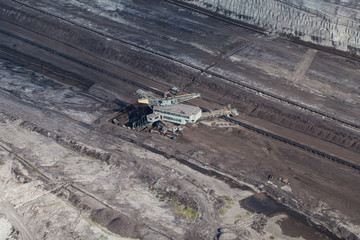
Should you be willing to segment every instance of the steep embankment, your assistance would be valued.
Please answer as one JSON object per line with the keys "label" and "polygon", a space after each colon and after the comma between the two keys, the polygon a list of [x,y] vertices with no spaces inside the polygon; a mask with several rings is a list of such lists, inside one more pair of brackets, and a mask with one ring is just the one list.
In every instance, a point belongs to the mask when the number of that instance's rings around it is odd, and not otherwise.
{"label": "steep embankment", "polygon": [[354,0],[342,1],[338,4],[330,3],[325,0],[320,1],[306,0],[201,0],[197,1],[191,0],[180,0],[182,1],[226,16],[256,26],[263,28],[270,32],[278,34],[284,34],[297,37],[304,41],[313,43],[328,47],[333,47],[339,50],[348,51],[354,54],[360,55],[360,4]]}

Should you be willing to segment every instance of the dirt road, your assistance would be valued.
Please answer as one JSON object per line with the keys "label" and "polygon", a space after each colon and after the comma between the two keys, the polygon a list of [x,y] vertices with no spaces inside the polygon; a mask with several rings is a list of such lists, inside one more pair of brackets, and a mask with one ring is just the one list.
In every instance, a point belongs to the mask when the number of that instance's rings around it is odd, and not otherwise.
{"label": "dirt road", "polygon": [[10,203],[1,196],[5,196],[5,194],[1,192],[0,201],[0,205],[1,211],[5,214],[7,218],[17,230],[19,230],[23,239],[28,240],[34,240],[36,239],[31,231],[31,229],[26,225],[21,217],[16,211]]}

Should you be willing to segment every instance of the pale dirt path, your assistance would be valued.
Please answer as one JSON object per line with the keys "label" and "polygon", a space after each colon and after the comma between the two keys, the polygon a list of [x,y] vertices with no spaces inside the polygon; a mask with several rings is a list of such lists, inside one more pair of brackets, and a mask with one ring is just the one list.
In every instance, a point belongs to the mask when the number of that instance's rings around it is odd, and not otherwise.
{"label": "pale dirt path", "polygon": [[309,49],[303,56],[302,58],[295,68],[293,75],[294,81],[294,83],[298,83],[302,81],[303,81],[304,78],[306,73],[311,65],[311,64],[313,61],[317,52],[317,50],[313,49]]}
{"label": "pale dirt path", "polygon": [[[6,216],[7,218],[12,224],[21,234],[24,240],[34,240],[35,238],[33,234],[23,221],[23,219],[18,214],[14,208],[12,207],[10,203],[1,196],[0,197],[0,207],[2,211]],[[3,195],[3,194],[4,193],[0,194]]]}

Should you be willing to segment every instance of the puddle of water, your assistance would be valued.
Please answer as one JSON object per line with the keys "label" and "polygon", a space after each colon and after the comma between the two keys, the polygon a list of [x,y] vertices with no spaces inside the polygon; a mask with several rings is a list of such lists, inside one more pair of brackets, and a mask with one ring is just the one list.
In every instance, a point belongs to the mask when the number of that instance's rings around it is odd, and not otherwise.
{"label": "puddle of water", "polygon": [[330,232],[326,230],[315,227],[310,226],[307,221],[305,216],[303,216],[295,212],[283,205],[279,203],[267,195],[263,193],[257,193],[249,197],[240,201],[241,206],[250,211],[257,213],[261,213],[269,217],[271,217],[280,214],[285,214],[287,217],[282,219],[276,222],[281,228],[284,235],[291,237],[301,237],[307,240],[322,240],[339,239]]}
{"label": "puddle of water", "polygon": [[257,193],[247,198],[242,200],[240,204],[250,211],[258,213],[261,213],[267,216],[280,212],[285,210],[285,207],[263,193]]}
{"label": "puddle of water", "polygon": [[293,217],[287,214],[286,213],[287,217],[286,218],[280,219],[280,220],[276,222],[280,227],[282,229],[282,233],[287,236],[294,237],[294,238],[301,237],[307,240],[331,240],[332,238],[319,231],[308,225],[306,225],[300,221],[297,220]]}

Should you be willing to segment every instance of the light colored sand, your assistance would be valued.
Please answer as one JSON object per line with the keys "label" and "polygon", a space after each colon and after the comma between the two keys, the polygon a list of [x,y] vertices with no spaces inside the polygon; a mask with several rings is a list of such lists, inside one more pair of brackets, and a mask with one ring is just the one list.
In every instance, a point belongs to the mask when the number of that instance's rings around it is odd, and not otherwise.
{"label": "light colored sand", "polygon": [[0,218],[0,239],[5,239],[9,238],[10,235],[12,231],[12,226],[10,222],[6,219],[4,218]]}

